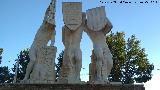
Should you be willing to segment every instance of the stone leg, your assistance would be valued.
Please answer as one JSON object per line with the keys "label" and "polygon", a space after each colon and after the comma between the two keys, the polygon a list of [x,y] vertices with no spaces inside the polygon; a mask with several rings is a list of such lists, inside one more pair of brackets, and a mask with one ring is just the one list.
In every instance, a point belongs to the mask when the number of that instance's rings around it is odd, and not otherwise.
{"label": "stone leg", "polygon": [[76,61],[75,66],[75,71],[76,75],[74,76],[76,76],[75,80],[78,82],[82,81],[80,79],[80,73],[82,66],[82,51],[80,49],[76,49],[78,50],[75,50],[75,61],[76,59],[75,63]]}
{"label": "stone leg", "polygon": [[58,83],[67,83],[65,84],[72,83],[80,83],[81,79],[80,81],[80,73],[82,65],[82,53],[80,49],[73,50],[72,53],[70,49],[68,50],[69,49],[65,49],[63,59],[63,64],[62,66],[60,78],[59,77]]}
{"label": "stone leg", "polygon": [[65,49],[64,51],[63,60],[63,64],[61,70],[60,76],[58,80],[58,83],[66,83],[70,82],[70,79],[75,77],[73,75],[73,74],[72,70],[73,71],[74,66],[73,65],[73,61],[70,59],[72,59],[70,50],[69,49]]}
{"label": "stone leg", "polygon": [[73,69],[73,63],[72,59],[73,55],[71,57],[71,53],[69,49],[65,49],[64,51],[63,60],[63,65],[61,66],[68,68],[70,68],[70,70],[66,72],[70,72],[71,70],[72,67]]}
{"label": "stone leg", "polygon": [[89,65],[89,81],[91,84],[94,80],[95,82],[96,76],[96,66],[95,68],[96,64],[96,59],[97,59],[95,55],[94,50],[92,50],[91,61],[91,63]]}
{"label": "stone leg", "polygon": [[108,82],[107,78],[108,76],[107,72],[108,70],[108,66],[107,62],[108,64],[107,60],[108,62],[107,57],[106,59],[104,54],[104,60],[102,62],[102,77],[103,81],[107,81]]}
{"label": "stone leg", "polygon": [[107,46],[104,50],[104,57],[105,59],[103,60],[107,60],[107,65],[106,70],[107,68],[107,78],[110,73],[113,66],[113,62],[112,55],[108,47]]}
{"label": "stone leg", "polygon": [[97,59],[96,60],[96,81],[101,81],[102,79],[102,62],[104,58],[103,57],[103,50],[100,48],[94,48],[94,52]]}
{"label": "stone leg", "polygon": [[28,65],[27,66],[26,72],[25,76],[23,80],[27,80],[28,79],[30,74],[33,69],[36,59],[36,53],[35,49],[32,49],[32,47],[29,51],[30,61]]}

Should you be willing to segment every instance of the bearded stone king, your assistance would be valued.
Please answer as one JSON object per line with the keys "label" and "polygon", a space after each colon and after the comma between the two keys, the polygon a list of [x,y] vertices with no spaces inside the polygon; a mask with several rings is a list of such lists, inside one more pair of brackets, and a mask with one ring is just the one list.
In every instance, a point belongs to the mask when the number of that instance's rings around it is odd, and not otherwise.
{"label": "bearded stone king", "polygon": [[[30,61],[27,67],[25,76],[22,82],[28,80],[34,81],[38,83],[40,82],[45,83],[48,81],[52,81],[52,84],[55,80],[55,77],[54,62],[55,64],[54,60],[56,56],[56,51],[57,51],[56,47],[54,47],[56,31],[55,30],[55,6],[56,0],[52,0],[48,8],[47,8],[43,22],[36,34],[33,42],[30,48],[29,53]],[[47,46],[47,45],[50,40],[51,42],[50,46]]]}

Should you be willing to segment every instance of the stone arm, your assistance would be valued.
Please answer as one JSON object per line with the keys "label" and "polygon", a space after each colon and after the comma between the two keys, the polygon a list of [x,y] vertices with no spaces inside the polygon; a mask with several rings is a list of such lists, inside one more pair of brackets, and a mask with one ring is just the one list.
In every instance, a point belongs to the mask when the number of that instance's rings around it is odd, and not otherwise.
{"label": "stone arm", "polygon": [[55,10],[56,0],[52,0],[45,13],[44,22],[47,22],[54,25],[55,27]]}
{"label": "stone arm", "polygon": [[110,32],[113,27],[113,26],[109,19],[106,17],[107,21],[107,24],[106,25],[102,30],[104,34],[105,35]]}
{"label": "stone arm", "polygon": [[50,36],[51,44],[50,46],[54,46],[55,41],[55,37],[56,33],[55,28],[56,24],[55,26],[55,12],[56,0],[51,0],[51,2],[46,11],[44,21],[52,25],[53,25],[53,29],[52,27],[53,31],[51,31],[51,36],[50,34],[51,38]]}
{"label": "stone arm", "polygon": [[67,48],[70,46],[70,45],[72,41],[71,38],[71,32],[68,27],[64,25],[62,29],[62,41],[66,49]]}

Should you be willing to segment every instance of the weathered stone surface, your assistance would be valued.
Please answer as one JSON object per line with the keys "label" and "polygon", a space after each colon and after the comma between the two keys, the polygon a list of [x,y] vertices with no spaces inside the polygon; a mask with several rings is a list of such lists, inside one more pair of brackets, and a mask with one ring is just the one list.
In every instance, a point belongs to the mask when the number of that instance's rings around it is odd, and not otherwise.
{"label": "weathered stone surface", "polygon": [[56,8],[55,10],[56,6],[56,0],[51,0],[51,2],[47,9],[45,14],[44,21],[45,21],[53,25],[55,25],[55,14],[56,10],[55,12]]}
{"label": "weathered stone surface", "polygon": [[[109,49],[107,44],[106,43],[106,32],[107,34],[109,30],[110,32],[112,28],[112,26],[111,22],[104,22],[103,19],[100,18],[100,19],[96,19],[96,15],[95,17],[94,14],[99,15],[101,15],[97,13],[102,11],[103,13],[104,14],[105,12],[103,8],[105,7],[97,7],[99,8],[95,8],[88,11],[89,15],[87,17],[87,25],[85,24],[86,26],[84,27],[86,27],[84,31],[86,32],[92,41],[93,45],[93,49],[94,49],[92,53],[92,58],[91,62],[92,61],[90,65],[90,81],[89,81],[90,83],[99,84],[105,84],[109,82],[107,79],[108,75],[109,75],[113,65],[113,62],[112,55]],[[96,29],[91,27],[88,27],[88,24],[89,22],[91,26],[94,26],[100,29]],[[96,26],[96,25],[97,24],[93,22],[100,22],[99,25]],[[102,17],[107,19],[108,18],[104,15],[103,14],[102,16]],[[92,23],[91,21],[88,22],[88,19],[93,19]],[[97,18],[101,17],[99,16],[97,16]],[[99,28],[99,27],[100,25],[100,28]],[[99,31],[96,31],[97,30]]]}
{"label": "weathered stone surface", "polygon": [[59,78],[60,83],[76,83],[80,82],[80,73],[82,65],[82,53],[80,47],[80,43],[82,36],[82,32],[83,32],[82,28],[77,29],[79,30],[71,31],[68,27],[64,26],[63,29],[63,43],[65,47],[63,59],[63,63],[61,71],[60,80]]}
{"label": "weathered stone surface", "polygon": [[[52,1],[46,11],[45,16],[43,22],[41,26],[37,32],[35,36],[34,40],[30,48],[29,53],[30,61],[27,67],[25,77],[22,81],[22,83],[26,83],[30,82],[35,83],[43,83],[47,81],[48,82],[54,82],[55,80],[55,72],[54,67],[55,60],[54,62],[56,55],[56,47],[54,47],[56,31],[55,33],[55,16],[54,18],[55,12],[55,6],[56,0],[52,0]],[[47,46],[47,45],[50,40],[51,42],[50,46]]]}
{"label": "weathered stone surface", "polygon": [[106,19],[105,7],[103,5],[102,7],[98,7],[90,9],[89,8],[86,12],[87,16],[87,25],[89,29],[95,31],[99,31],[103,29],[101,28],[104,28],[108,21],[107,17]]}
{"label": "weathered stone surface", "polygon": [[54,66],[55,68],[55,63],[56,51],[57,51],[56,47],[52,46],[46,46],[48,47],[39,48],[37,51],[37,60],[34,64],[34,67],[31,74],[30,73],[30,78],[27,80],[25,80],[21,83],[54,83],[55,81],[55,71]]}
{"label": "weathered stone surface", "polygon": [[82,23],[82,3],[80,2],[63,2],[62,5],[63,19],[65,25],[71,30],[77,30],[78,26],[79,28]]}
{"label": "weathered stone surface", "polygon": [[37,57],[37,62],[36,62],[32,72],[30,76],[30,79],[33,80],[39,80],[43,81],[48,80],[55,81],[55,71],[54,66],[55,68],[55,63],[56,51],[57,51],[56,47],[50,46],[46,46],[48,47],[41,48],[38,50]]}
{"label": "weathered stone surface", "polygon": [[[82,53],[80,48],[80,44],[81,40],[84,27],[84,22],[86,21],[83,21],[81,25],[78,29],[74,30],[71,30],[66,26],[63,27],[62,36],[62,40],[65,47],[63,59],[63,63],[61,71],[61,73],[60,77],[58,81],[60,83],[66,83],[64,84],[71,83],[81,83],[80,77],[80,73],[82,66]],[[85,16],[84,17],[85,19]]]}
{"label": "weathered stone surface", "polygon": [[0,90],[145,90],[144,86],[142,85],[124,85],[120,84],[112,85],[114,84],[103,85],[97,84],[99,85],[82,84],[2,84],[4,85],[0,85]]}

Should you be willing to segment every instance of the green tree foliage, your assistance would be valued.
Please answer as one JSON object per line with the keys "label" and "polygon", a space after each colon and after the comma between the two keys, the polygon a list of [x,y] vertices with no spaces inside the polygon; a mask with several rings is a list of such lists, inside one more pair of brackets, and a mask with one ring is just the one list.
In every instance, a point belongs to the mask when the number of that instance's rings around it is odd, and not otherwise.
{"label": "green tree foliage", "polygon": [[154,69],[154,65],[149,63],[148,59],[147,58],[147,54],[145,54],[145,49],[140,47],[140,41],[133,35],[127,40],[125,40],[125,36],[124,32],[117,32],[116,34],[112,33],[109,35],[108,35],[106,39],[106,43],[108,44],[109,49],[110,49],[113,56],[113,67],[110,75],[109,78],[110,81],[116,81],[121,82],[127,84],[133,83],[135,82],[139,83],[146,82],[152,78],[152,70]]}
{"label": "green tree foliage", "polygon": [[16,62],[14,65],[14,69],[13,67],[12,70],[15,74],[16,69],[17,61],[19,61],[18,69],[17,76],[17,81],[19,81],[23,79],[25,75],[27,66],[30,60],[29,55],[29,49],[24,50],[20,51],[20,53],[18,55],[18,59],[15,60]]}
{"label": "green tree foliage", "polygon": [[[13,80],[13,74],[9,72],[11,71],[7,68],[9,67],[4,66],[0,66],[0,83],[11,83]],[[1,55],[3,51],[2,47],[1,49],[0,47],[0,63],[1,65],[2,56]]]}
{"label": "green tree foliage", "polygon": [[11,72],[10,74],[10,69],[9,71],[8,67],[4,66],[2,67],[1,65],[0,70],[0,83],[11,83],[13,80],[13,76],[14,76]]}
{"label": "green tree foliage", "polygon": [[57,57],[58,63],[56,65],[56,80],[59,78],[60,72],[62,66],[63,58],[64,51],[62,51],[59,55],[58,59]]}
{"label": "green tree foliage", "polygon": [[3,48],[0,48],[0,63],[0,65],[2,61],[1,60],[2,60],[2,56],[1,55],[3,51]]}

